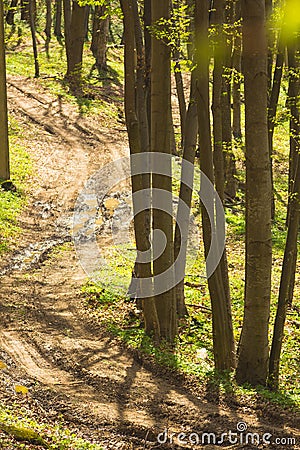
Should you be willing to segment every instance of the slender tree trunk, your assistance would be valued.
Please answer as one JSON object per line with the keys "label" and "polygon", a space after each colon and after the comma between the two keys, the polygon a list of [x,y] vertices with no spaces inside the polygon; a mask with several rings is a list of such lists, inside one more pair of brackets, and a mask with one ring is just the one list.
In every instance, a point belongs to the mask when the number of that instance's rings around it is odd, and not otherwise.
{"label": "slender tree trunk", "polygon": [[265,31],[265,5],[264,0],[253,2],[246,0],[242,0],[243,32],[243,57],[245,81],[245,105],[246,115],[245,119],[246,143],[246,274],[244,320],[240,342],[239,355],[236,377],[239,383],[247,382],[253,385],[265,385],[267,380],[269,351],[268,346],[268,332],[270,309],[271,277],[272,261],[271,224],[271,189],[270,162],[268,144],[267,109],[268,78],[267,69],[267,59],[268,55]]}
{"label": "slender tree trunk", "polygon": [[269,104],[268,111],[268,134],[269,144],[270,166],[271,173],[272,193],[272,220],[275,216],[275,208],[273,172],[273,140],[278,102],[283,71],[285,50],[285,45],[283,39],[282,32],[279,39],[277,56],[273,79],[273,83],[271,83],[271,88]]}
{"label": "slender tree trunk", "polygon": [[[196,49],[195,47],[196,63],[195,73],[196,81],[196,89],[195,93],[196,97],[198,113],[200,156],[200,167],[202,172],[214,183],[213,160],[211,138],[209,104],[209,56],[208,33],[209,17],[207,0],[196,0],[195,13],[195,35]],[[221,265],[219,264],[215,271],[209,279],[208,284],[212,306],[213,322],[213,339],[215,366],[217,370],[232,370],[235,366],[235,348],[232,327],[231,309],[226,296],[222,274]],[[216,223],[211,224],[208,214],[202,204],[202,224],[205,254],[207,256],[209,251],[212,235],[215,231]]]}
{"label": "slender tree trunk", "polygon": [[[221,97],[222,113],[222,133],[223,149],[225,157],[225,193],[231,198],[236,198],[236,164],[235,157],[233,152],[232,139],[231,112],[231,87],[232,71],[231,64],[232,42],[232,37],[227,36],[223,41],[224,45],[224,61],[222,81],[222,93]],[[225,18],[227,25],[232,26],[233,20],[233,6],[231,0],[225,0],[226,11]]]}
{"label": "slender tree trunk", "polygon": [[299,64],[298,60],[299,56],[296,51],[297,47],[296,42],[294,41],[288,43],[288,56],[289,78],[288,98],[287,101],[290,111],[290,143],[289,166],[289,189],[288,187],[289,197],[287,215],[287,224],[289,219],[291,195],[293,191],[294,180],[296,171],[298,154],[300,146],[299,144],[300,122],[299,110],[297,105],[299,98],[299,87],[300,83],[299,78]]}
{"label": "slender tree trunk", "polygon": [[[185,126],[187,109],[186,105],[186,101],[185,97],[183,80],[180,61],[180,51],[179,53],[180,45],[180,39],[178,39],[174,53],[173,51],[174,70],[174,74],[179,108],[180,118],[181,140],[181,146],[183,149],[183,145],[185,133]],[[173,11],[174,7],[178,8],[179,4],[178,5],[178,0],[173,0],[175,1],[171,1]]]}
{"label": "slender tree trunk", "polygon": [[[191,173],[191,168],[194,164],[196,151],[198,128],[197,106],[195,101],[194,92],[194,77],[192,74],[190,100],[186,116],[185,132],[185,136],[183,148],[183,157],[181,173],[181,182],[180,186],[179,199],[187,205],[189,210],[191,209],[192,195],[192,189],[184,183],[184,180],[193,178],[193,173]],[[185,213],[185,209],[181,207],[181,202],[179,202],[175,231],[174,246],[174,261],[178,258],[181,248],[183,251],[184,259],[182,262],[185,268],[186,263],[187,249],[187,243],[189,227],[189,215]],[[175,273],[176,281],[180,280],[176,287],[176,294],[177,312],[178,318],[182,318],[188,314],[188,312],[185,304],[184,291],[184,279],[179,280],[181,278],[179,273]],[[178,224],[179,220],[183,224],[181,232]],[[185,160],[189,163],[186,167]]]}
{"label": "slender tree trunk", "polygon": [[181,146],[183,147],[184,138],[185,134],[185,127],[187,110],[186,109],[186,103],[184,91],[183,79],[181,70],[181,66],[179,60],[179,52],[175,57],[174,74],[175,78],[177,95],[180,115],[181,138]]}
{"label": "slender tree trunk", "polygon": [[222,79],[223,75],[224,45],[223,26],[225,14],[225,0],[216,0],[215,5],[213,18],[216,29],[216,40],[214,50],[214,59],[213,82],[212,103],[213,125],[214,150],[213,154],[214,170],[216,189],[222,201],[224,200],[225,171],[224,164],[222,122],[222,105],[221,101],[222,95]]}
{"label": "slender tree trunk", "polygon": [[52,17],[51,4],[51,0],[46,0],[46,18],[45,33],[46,37],[45,44],[45,49],[48,60],[50,58],[49,51],[49,46],[51,39],[51,35]]}
{"label": "slender tree trunk", "polygon": [[[121,0],[121,4],[124,17],[125,43],[125,52],[124,56],[125,66],[125,112],[131,155],[135,155],[142,152],[142,141],[145,146],[145,143],[141,138],[141,124],[139,119],[139,115],[136,110],[136,83],[135,60],[135,33],[140,34],[135,28],[136,23],[136,0]],[[145,223],[148,219],[147,210],[145,209],[137,215],[136,212],[135,195],[138,191],[145,192],[142,173],[132,176],[132,184],[134,215],[134,227],[137,251],[143,252],[149,250],[150,246],[149,239],[149,225]],[[148,335],[153,335],[156,341],[160,339],[159,323],[154,299],[148,297],[144,298],[138,284],[136,287],[139,291],[139,298],[143,298],[143,309],[145,324],[145,330]],[[139,283],[139,279],[152,277],[151,262],[145,263],[136,262],[135,267],[137,278],[137,283]],[[132,169],[139,169],[136,166]],[[135,159],[132,164],[136,164]]]}
{"label": "slender tree trunk", "polygon": [[151,10],[151,0],[144,0],[144,29],[145,51],[145,61],[146,69],[145,82],[146,102],[148,122],[149,135],[151,135],[151,35],[149,31],[149,26],[151,26],[152,15]]}
{"label": "slender tree trunk", "polygon": [[[170,49],[165,43],[152,35],[151,72],[151,150],[154,154],[153,157],[155,166],[155,152],[171,154],[170,149],[170,128],[171,96]],[[164,168],[166,175],[162,175],[153,173],[152,179],[153,195],[153,229],[161,231],[165,235],[166,243],[163,253],[153,261],[154,287],[158,286],[158,275],[173,267],[174,259],[174,252],[172,206],[172,175],[171,158]],[[177,333],[177,327],[176,306],[175,289],[166,287],[166,291],[160,294],[155,296],[156,304],[160,326],[161,338],[173,343]],[[152,14],[152,23],[163,18],[168,19],[170,13],[169,0],[152,0],[151,4]],[[155,209],[155,205],[159,203],[161,195],[158,190],[162,190],[170,194],[170,199],[166,201],[163,210]],[[154,235],[153,240],[153,247],[154,255],[158,255],[161,250],[161,240]],[[172,275],[171,274],[169,281],[171,287],[173,283]]]}
{"label": "slender tree trunk", "polygon": [[30,19],[29,4],[29,0],[21,0],[21,20],[27,22],[29,25],[30,23]]}
{"label": "slender tree trunk", "polygon": [[92,36],[91,49],[94,57],[96,61],[96,66],[99,71],[107,71],[107,56],[106,58],[107,51],[107,47],[109,32],[109,23],[110,19],[107,13],[107,5],[101,6],[95,6],[95,10],[93,20]]}
{"label": "slender tree trunk", "polygon": [[9,25],[13,26],[15,25],[14,20],[17,6],[18,2],[18,0],[11,0],[11,2],[8,10],[6,16],[6,21]]}
{"label": "slender tree trunk", "polygon": [[62,28],[61,24],[62,16],[62,0],[55,0],[55,18],[54,22],[55,22],[54,30],[54,34],[56,37],[59,43],[60,43],[63,36],[62,33]]}
{"label": "slender tree trunk", "polygon": [[189,61],[193,61],[194,57],[194,34],[195,30],[194,21],[194,7],[195,5],[194,0],[187,0],[187,7],[188,5],[187,13],[191,18],[190,22],[189,31],[189,35],[187,47],[187,52]]}
{"label": "slender tree trunk", "polygon": [[299,231],[300,219],[300,158],[298,153],[296,172],[294,180],[293,190],[290,203],[290,212],[285,250],[282,268],[281,280],[279,292],[278,304],[274,328],[273,338],[270,357],[269,370],[269,386],[274,389],[278,389],[279,381],[280,358],[284,333],[284,327],[286,319],[287,311],[290,302],[291,294],[291,285],[294,285],[297,257],[297,240]]}
{"label": "slender tree trunk", "polygon": [[272,88],[273,56],[273,47],[275,38],[275,34],[272,28],[272,25],[270,20],[272,15],[273,9],[273,0],[265,0],[266,19],[268,23],[268,60],[267,64],[268,82],[268,92],[270,93]]}
{"label": "slender tree trunk", "polygon": [[63,2],[64,23],[65,44],[65,45],[67,60],[68,61],[70,57],[69,55],[70,51],[70,35],[71,19],[72,11],[71,4],[71,0],[62,0]]}
{"label": "slender tree trunk", "polygon": [[0,0],[0,134],[1,138],[0,145],[0,180],[9,180],[10,176],[9,153],[8,126],[7,100],[6,75],[5,51],[4,28],[4,21],[3,0]]}
{"label": "slender tree trunk", "polygon": [[[224,131],[223,110],[222,106],[224,106],[222,100],[223,95],[224,53],[224,43],[225,39],[223,27],[225,16],[225,12],[226,4],[225,0],[215,0],[214,5],[214,14],[211,20],[215,25],[217,30],[216,41],[214,51],[213,89],[212,97],[213,127],[214,148],[213,157],[215,183],[217,192],[222,202],[224,201],[225,181],[223,142],[223,133],[225,133],[226,138],[230,140],[230,147],[232,147],[231,138],[231,121],[230,117],[231,113],[229,109],[229,123],[228,118],[224,121],[229,125],[230,131]],[[225,292],[231,317],[231,307],[230,292],[226,251],[224,249],[224,253],[220,262]],[[227,161],[235,170],[235,160],[227,154]],[[230,89],[227,88],[227,92],[230,96]],[[228,117],[228,110],[224,115]],[[231,182],[235,184],[235,179]]]}
{"label": "slender tree trunk", "polygon": [[[150,140],[147,109],[147,94],[145,86],[146,72],[145,49],[137,0],[132,0],[136,49],[136,107],[139,126],[140,144],[140,152],[149,155],[145,157],[150,168],[150,160],[149,156],[150,149]],[[144,192],[144,209],[141,214],[142,226],[138,232],[143,235],[143,239],[145,243],[142,247],[150,249],[151,245],[150,243],[151,225],[151,197],[150,193],[151,183],[151,173],[143,173],[141,176],[141,181]],[[156,308],[154,298],[152,297],[143,300],[142,304],[145,320],[145,330],[148,335],[154,334],[156,341],[159,337],[159,326]],[[151,261],[144,268],[145,276],[152,277]]]}
{"label": "slender tree trunk", "polygon": [[[241,116],[241,77],[242,73],[241,62],[242,46],[241,31],[241,27],[236,25],[237,29],[234,37],[233,44],[232,62],[233,72],[232,94],[233,110],[233,125],[232,123],[233,136],[236,141],[241,141],[242,137]],[[237,0],[235,4],[235,23],[237,24],[241,17],[240,4],[240,0]]]}
{"label": "slender tree trunk", "polygon": [[[86,28],[85,26],[86,22],[87,6],[79,6],[76,0],[73,0],[70,24],[68,32],[66,36],[67,70],[66,76],[69,82],[71,90],[76,93],[81,91],[82,73],[82,62],[84,41],[86,34]],[[64,0],[66,4],[69,1]],[[66,11],[66,12],[68,16],[68,11]]]}
{"label": "slender tree trunk", "polygon": [[40,74],[39,71],[39,64],[38,57],[37,42],[36,38],[35,21],[35,1],[33,0],[29,0],[29,15],[30,27],[32,39],[33,52],[34,58],[35,74],[35,78],[38,78]]}

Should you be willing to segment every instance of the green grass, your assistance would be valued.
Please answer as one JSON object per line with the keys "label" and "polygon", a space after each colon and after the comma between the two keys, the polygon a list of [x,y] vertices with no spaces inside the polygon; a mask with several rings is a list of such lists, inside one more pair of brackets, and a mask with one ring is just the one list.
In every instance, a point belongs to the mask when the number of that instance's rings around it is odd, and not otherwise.
{"label": "green grass", "polygon": [[0,430],[5,431],[8,436],[15,439],[19,443],[10,442],[10,449],[34,448],[31,445],[35,445],[39,448],[47,448],[53,450],[102,450],[102,446],[91,442],[85,439],[78,437],[77,434],[66,427],[64,423],[52,424],[46,422],[42,422],[31,416],[31,412],[26,408],[20,405],[17,409],[13,407],[9,407],[2,408],[0,404]]}
{"label": "green grass", "polygon": [[[64,47],[53,37],[50,44],[50,57],[48,60],[43,44],[43,40],[40,38],[39,51],[40,79],[42,85],[49,89],[52,95],[61,97],[77,106],[80,113],[84,115],[90,115],[105,116],[105,120],[117,120],[119,110],[122,106],[123,100],[120,91],[124,79],[122,57],[122,50],[111,47],[108,50],[108,69],[107,73],[99,73],[96,69],[92,70],[95,61],[89,48],[91,42],[86,42],[84,47],[82,77],[82,87],[83,95],[74,96],[70,91],[68,85],[64,79],[67,67],[66,54]],[[34,78],[34,62],[28,29],[22,25],[23,33],[23,40],[22,45],[15,47],[12,39],[8,43],[7,62],[7,73],[13,75],[17,75]]]}
{"label": "green grass", "polygon": [[21,139],[22,131],[14,118],[10,117],[9,122],[10,152],[11,174],[11,179],[16,187],[16,192],[0,190],[0,254],[8,250],[12,242],[20,232],[20,228],[17,224],[17,219],[26,202],[26,180],[32,170],[32,166],[29,155],[23,145]]}
{"label": "green grass", "polygon": [[[248,386],[242,387],[237,386],[232,376],[223,378],[214,372],[211,321],[209,292],[205,280],[198,275],[204,272],[203,252],[199,254],[194,266],[189,268],[186,280],[196,285],[196,288],[186,287],[185,292],[190,317],[180,323],[179,337],[174,348],[170,348],[165,344],[156,348],[150,338],[145,336],[141,319],[135,310],[136,306],[120,293],[114,297],[115,292],[112,286],[120,284],[120,275],[129,285],[130,272],[134,264],[127,258],[122,258],[123,253],[112,247],[109,252],[109,268],[102,273],[102,280],[110,281],[99,285],[90,282],[82,289],[89,305],[98,310],[97,314],[107,328],[130,346],[153,358],[159,364],[166,365],[171,369],[197,377],[199,383],[206,385],[207,383],[221,385],[224,391],[232,391],[236,396],[250,399],[255,395],[285,407],[300,407],[300,388],[296,381],[300,376],[300,368],[298,352],[299,338],[300,283],[299,270],[297,269],[293,308],[289,308],[282,351],[279,392],[271,392],[264,388],[253,389]],[[276,195],[276,217],[273,224],[273,262],[270,329],[270,344],[272,337],[274,320],[276,312],[277,301],[286,236],[285,220],[287,199],[287,172],[288,150],[287,123],[281,123],[275,133],[276,152],[274,156],[274,168]],[[227,233],[227,248],[232,301],[232,308],[235,339],[238,343],[243,322],[244,296],[244,243],[245,239],[244,198],[243,192],[239,192],[239,199],[236,205],[226,209]],[[239,164],[239,179],[244,180],[244,166],[243,161]],[[193,213],[198,213],[198,205],[194,204]],[[178,181],[174,181],[174,190],[178,191]]]}

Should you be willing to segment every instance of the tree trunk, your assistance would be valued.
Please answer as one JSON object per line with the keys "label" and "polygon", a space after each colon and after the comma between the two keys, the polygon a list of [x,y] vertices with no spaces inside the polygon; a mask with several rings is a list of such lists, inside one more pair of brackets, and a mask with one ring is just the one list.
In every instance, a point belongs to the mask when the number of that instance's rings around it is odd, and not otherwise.
{"label": "tree trunk", "polygon": [[271,278],[272,260],[271,219],[271,189],[270,162],[268,144],[267,109],[268,80],[267,69],[267,45],[265,33],[265,5],[264,0],[253,2],[246,0],[242,0],[243,34],[243,56],[245,83],[245,99],[246,165],[246,274],[244,320],[240,342],[239,357],[236,376],[238,383],[249,383],[253,385],[265,385],[267,377],[269,352],[268,345],[268,331],[270,311]]}
{"label": "tree trunk", "polygon": [[272,25],[271,18],[273,10],[273,0],[265,0],[265,4],[266,18],[268,22],[268,60],[267,64],[268,82],[268,91],[270,94],[272,87],[272,79],[273,59],[273,49],[275,37],[275,33],[273,29],[272,30]]}
{"label": "tree trunk", "polygon": [[71,19],[72,11],[71,4],[71,0],[62,0],[63,2],[64,23],[65,44],[65,45],[67,60],[67,62],[69,58],[70,46],[70,35]]}
{"label": "tree trunk", "polygon": [[[191,169],[194,165],[196,150],[198,126],[197,106],[195,102],[194,89],[194,77],[192,74],[190,100],[186,116],[185,132],[185,136],[183,148],[183,156],[181,172],[181,180],[179,198],[188,208],[189,212],[191,208],[192,196],[192,188],[187,185],[183,180],[193,180],[193,173],[191,173]],[[179,202],[177,213],[177,217],[175,230],[174,247],[174,261],[177,259],[181,249],[183,256],[181,262],[182,267],[186,267],[187,244],[189,225],[189,214],[185,213],[186,209],[181,206],[181,202]],[[178,318],[184,318],[188,313],[185,303],[184,292],[184,279],[178,271],[175,274],[177,284],[176,287],[176,296],[177,312]],[[182,225],[182,229],[180,232],[179,221]],[[187,161],[188,165],[184,165],[185,161]]]}
{"label": "tree trunk", "polygon": [[62,0],[55,0],[55,19],[54,34],[56,37],[59,43],[60,43],[63,36],[62,33],[61,25],[62,13]]}
{"label": "tree trunk", "polygon": [[[277,109],[283,70],[284,61],[285,45],[283,41],[283,37],[281,32],[278,44],[278,50],[276,59],[276,63],[274,72],[273,83],[271,83],[271,89],[269,105],[268,110],[268,134],[269,144],[270,166],[271,174],[272,192],[274,192],[273,172],[273,138],[275,126]],[[275,204],[274,193],[272,195],[272,220],[275,216]]]}
{"label": "tree trunk", "polygon": [[5,51],[4,26],[4,21],[3,0],[0,0],[0,134],[1,138],[0,145],[0,180],[9,180],[10,176],[9,155],[8,125],[7,101],[6,74]]}
{"label": "tree trunk", "polygon": [[282,268],[281,280],[279,292],[278,304],[274,328],[273,338],[270,357],[269,370],[269,386],[273,389],[278,389],[279,381],[280,358],[284,333],[284,327],[286,319],[287,311],[290,302],[291,294],[291,287],[294,283],[297,259],[297,240],[299,231],[300,219],[300,159],[298,153],[297,158],[297,165],[290,205],[290,212],[285,250]]}
{"label": "tree trunk", "polygon": [[[154,291],[161,287],[159,281],[159,275],[174,267],[174,252],[172,206],[172,176],[171,157],[164,167],[165,175],[155,173],[155,153],[165,153],[171,155],[170,149],[171,97],[170,49],[163,41],[152,35],[151,72],[151,149],[153,153],[154,171],[152,178],[153,196],[153,230],[158,230],[165,235],[166,243],[164,250],[160,256],[153,261]],[[155,296],[156,305],[160,326],[161,338],[173,343],[177,332],[176,302],[173,273],[168,280],[169,285],[164,287],[165,291]],[[152,23],[163,18],[168,19],[170,13],[169,0],[152,0],[151,6],[152,12]],[[155,256],[161,252],[161,241],[155,233],[153,237],[153,250]],[[164,209],[158,209],[154,207],[160,203],[161,196],[160,189],[165,195]]]}
{"label": "tree trunk", "polygon": [[151,0],[144,0],[144,15],[143,19],[144,23],[144,29],[145,51],[145,63],[146,67],[145,84],[146,102],[148,122],[149,136],[151,135],[151,35],[148,27],[151,26],[152,17],[151,8]]}
{"label": "tree trunk", "polygon": [[189,61],[193,62],[194,56],[194,49],[195,51],[194,44],[194,35],[195,31],[194,20],[194,0],[187,0],[187,7],[188,5],[187,11],[187,15],[191,17],[189,28],[189,36],[187,46],[187,53]]}
{"label": "tree trunk", "polygon": [[[71,90],[76,93],[81,93],[82,71],[82,66],[83,48],[86,31],[86,26],[85,28],[86,20],[87,6],[80,7],[76,0],[73,0],[72,7],[70,22],[68,16],[66,25],[68,29],[68,22],[70,23],[69,30],[66,29],[66,42],[67,64],[67,72],[66,77],[69,82]],[[70,12],[66,9],[67,17]],[[64,0],[65,4],[68,3],[68,0]]]}
{"label": "tree trunk", "polygon": [[223,26],[225,14],[225,0],[216,0],[214,7],[215,11],[213,16],[214,24],[216,28],[216,39],[214,49],[214,61],[213,80],[212,103],[213,125],[214,150],[213,154],[214,170],[216,189],[222,201],[224,200],[225,171],[224,164],[222,122],[222,106],[221,102],[222,94],[222,79],[223,75],[224,45]]}
{"label": "tree trunk", "polygon": [[27,22],[30,26],[30,19],[29,4],[29,0],[21,0],[21,20]]}
{"label": "tree trunk", "polygon": [[[125,43],[125,52],[124,56],[125,68],[125,112],[131,155],[136,155],[142,152],[142,141],[145,146],[145,143],[141,138],[141,123],[139,119],[139,115],[136,109],[136,84],[135,61],[135,31],[138,32],[135,28],[136,22],[136,0],[121,0],[121,4],[124,17]],[[151,269],[151,262],[143,263],[137,261],[135,267],[137,278],[137,287],[139,298],[143,299],[143,311],[145,323],[145,330],[148,335],[153,336],[157,342],[160,337],[159,325],[155,303],[153,297],[143,297],[143,293],[139,288],[143,286],[138,282],[143,278],[149,278],[152,276]],[[134,216],[134,227],[137,251],[142,252],[149,250],[150,246],[149,237],[149,226],[146,222],[149,216],[145,207],[138,215],[136,211],[135,194],[140,191],[144,195],[145,190],[143,181],[143,176],[140,172],[139,167],[132,167],[138,174],[132,176],[132,185]],[[138,162],[133,158],[132,162],[135,166]],[[148,138],[148,147],[149,145],[149,136]],[[146,196],[145,201],[148,201]]]}
{"label": "tree trunk", "polygon": [[[179,108],[180,118],[181,140],[181,148],[183,148],[184,139],[185,133],[185,127],[187,110],[184,89],[183,80],[180,61],[180,38],[177,39],[175,51],[174,49],[172,56],[174,64],[174,74]],[[177,0],[171,0],[172,10],[173,12],[174,8],[178,8],[180,5]]]}
{"label": "tree trunk", "polygon": [[48,60],[50,56],[49,53],[49,46],[51,39],[51,29],[52,23],[51,4],[51,0],[46,0],[46,18],[45,33],[46,37],[45,44],[45,49]]}
{"label": "tree trunk", "polygon": [[[200,151],[200,166],[201,170],[209,179],[213,183],[214,179],[210,124],[209,97],[209,54],[208,33],[209,17],[207,0],[196,0],[195,13],[195,38],[196,46],[195,50],[196,60],[195,76],[196,80],[196,92],[195,90],[198,114],[199,137]],[[229,300],[226,296],[222,274],[220,263],[208,280],[209,289],[212,307],[213,323],[213,341],[215,365],[216,369],[221,371],[228,370],[232,370],[235,366],[235,347],[232,326],[231,309],[229,304]],[[207,257],[209,250],[212,236],[216,229],[216,219],[214,214],[214,222],[211,224],[207,211],[202,204],[202,224],[205,255]],[[215,214],[215,205],[213,209]],[[201,186],[203,182],[201,179]]]}
{"label": "tree trunk", "polygon": [[174,74],[175,78],[177,95],[180,115],[181,137],[181,145],[183,148],[183,144],[185,135],[185,127],[187,110],[186,109],[186,103],[184,91],[183,81],[180,63],[179,60],[179,52],[175,57]]}
{"label": "tree trunk", "polygon": [[106,58],[107,51],[107,47],[109,32],[109,22],[110,20],[107,12],[107,8],[106,4],[101,6],[95,6],[93,21],[92,36],[91,49],[94,57],[96,61],[96,66],[99,71],[107,71],[107,56]]}
{"label": "tree trunk", "polygon": [[[233,136],[237,141],[241,141],[242,137],[241,116],[241,74],[242,70],[241,65],[242,41],[240,34],[241,34],[241,27],[238,27],[233,42],[232,64],[233,70],[232,96],[233,108],[233,125],[232,123]],[[240,6],[240,0],[237,0],[235,4],[235,22],[239,21],[241,15]]]}
{"label": "tree trunk", "polygon": [[289,197],[286,223],[288,224],[290,210],[291,194],[292,194],[297,164],[298,153],[300,148],[299,143],[300,121],[299,110],[297,104],[299,97],[299,77],[298,73],[299,69],[298,55],[296,53],[297,47],[296,42],[294,41],[288,43],[288,56],[289,78],[288,97],[287,101],[290,111],[290,143],[289,166]]}
{"label": "tree trunk", "polygon": [[18,5],[18,0],[11,0],[11,2],[8,10],[6,16],[6,21],[8,25],[14,26],[15,25],[14,20],[15,15],[16,11],[17,3]]}
{"label": "tree trunk", "polygon": [[[231,67],[232,37],[226,35],[223,42],[224,44],[224,62],[222,78],[222,93],[221,97],[222,115],[222,133],[223,149],[225,157],[225,192],[232,199],[236,197],[236,166],[235,157],[233,152],[232,139],[231,114],[231,78],[232,80]],[[232,26],[233,20],[233,9],[231,0],[225,0],[225,19],[227,26]]]}
{"label": "tree trunk", "polygon": [[39,71],[39,64],[38,57],[37,42],[36,38],[35,21],[35,15],[36,11],[35,10],[35,6],[36,4],[34,0],[29,0],[29,15],[30,27],[32,39],[33,52],[34,58],[35,74],[35,78],[38,78],[40,74]]}

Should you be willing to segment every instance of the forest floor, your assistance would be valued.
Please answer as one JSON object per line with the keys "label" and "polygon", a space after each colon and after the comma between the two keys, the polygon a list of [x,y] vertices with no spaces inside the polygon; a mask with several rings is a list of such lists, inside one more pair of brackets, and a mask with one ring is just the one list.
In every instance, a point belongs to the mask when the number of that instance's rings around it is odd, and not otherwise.
{"label": "forest floor", "polygon": [[[85,307],[81,289],[86,277],[77,259],[73,245],[69,243],[56,251],[55,246],[70,241],[70,225],[76,196],[90,175],[107,163],[127,154],[127,134],[123,123],[106,123],[105,116],[96,118],[80,116],[76,107],[50,94],[36,81],[18,77],[8,77],[10,114],[16,117],[23,127],[25,144],[34,162],[34,172],[28,181],[29,201],[19,221],[23,233],[13,252],[2,258],[0,269],[1,278],[0,323],[0,360],[6,364],[6,369],[0,373],[0,402],[5,405],[15,404],[37,422],[55,425],[59,422],[78,438],[101,445],[103,449],[232,448],[248,449],[259,448],[300,448],[287,439],[294,437],[300,444],[299,417],[295,413],[267,403],[249,404],[238,401],[229,395],[227,401],[209,393],[209,386],[197,386],[188,380],[160,368],[130,351],[103,329]],[[259,433],[261,444],[228,442],[214,446],[212,436],[210,444],[201,444],[202,433],[214,433],[219,440],[222,433],[236,432],[238,423],[244,423],[249,432]],[[35,444],[19,443],[0,431],[0,447],[4,449],[23,448],[42,448]],[[13,388],[16,384],[29,387],[28,395],[16,394]],[[271,433],[270,444],[262,443],[263,433]],[[158,443],[157,435],[168,429],[168,443],[162,435]],[[185,438],[177,439],[180,432],[187,434]]]}

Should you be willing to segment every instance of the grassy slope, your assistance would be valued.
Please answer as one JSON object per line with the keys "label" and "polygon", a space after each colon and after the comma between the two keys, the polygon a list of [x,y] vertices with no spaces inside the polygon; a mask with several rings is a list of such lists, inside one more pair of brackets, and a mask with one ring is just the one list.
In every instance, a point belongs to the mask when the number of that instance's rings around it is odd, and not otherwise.
{"label": "grassy slope", "polygon": [[29,155],[23,145],[21,137],[22,132],[16,120],[10,115],[9,122],[10,154],[11,170],[11,179],[16,187],[16,192],[0,190],[0,254],[8,250],[11,244],[20,231],[20,230],[17,224],[17,218],[21,211],[26,201],[26,181],[29,174],[31,173],[32,167]]}

